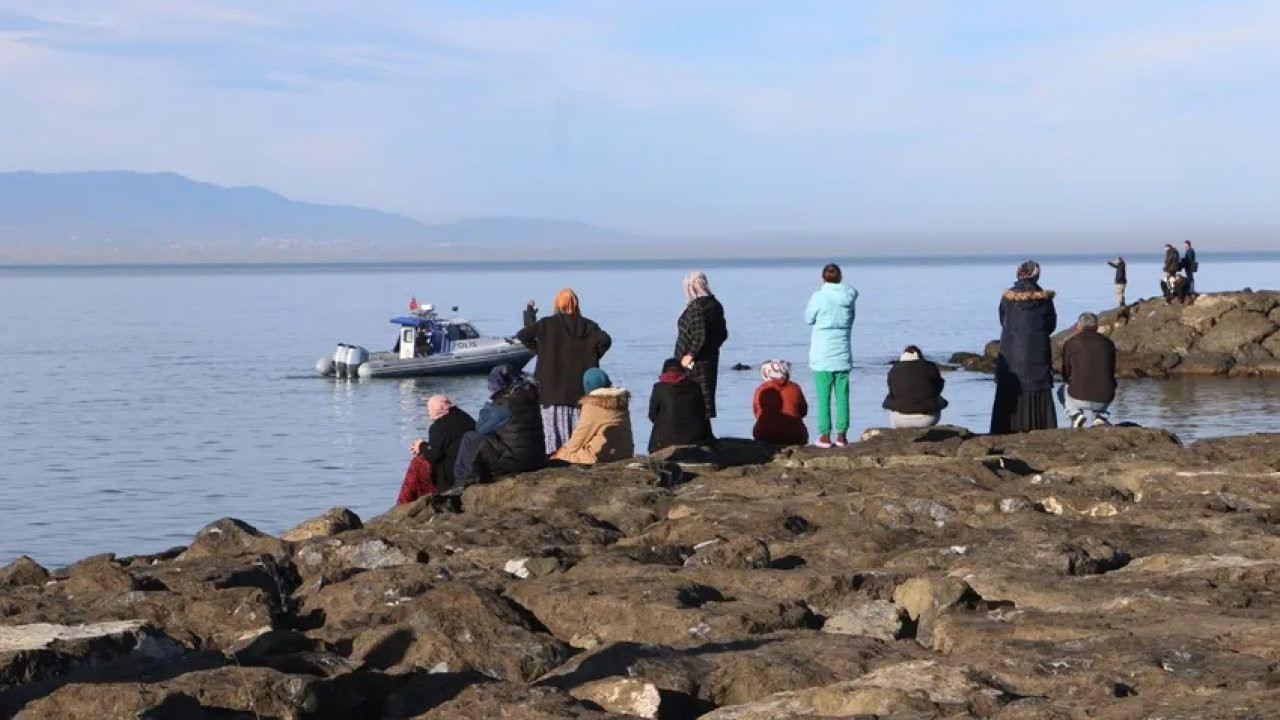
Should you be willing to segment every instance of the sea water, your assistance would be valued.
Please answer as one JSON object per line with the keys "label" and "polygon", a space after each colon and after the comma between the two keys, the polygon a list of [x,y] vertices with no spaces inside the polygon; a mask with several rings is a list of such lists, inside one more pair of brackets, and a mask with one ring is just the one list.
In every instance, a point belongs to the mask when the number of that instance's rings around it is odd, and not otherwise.
{"label": "sea water", "polygon": [[[790,359],[805,390],[812,387],[803,306],[820,283],[821,261],[700,261],[539,264],[244,266],[0,269],[0,307],[5,308],[0,343],[0,564],[24,553],[52,566],[95,552],[141,553],[186,543],[200,526],[221,516],[235,516],[274,533],[332,506],[345,505],[367,518],[392,505],[405,468],[411,439],[427,434],[426,398],[445,392],[471,413],[485,400],[483,377],[341,381],[315,376],[313,365],[340,341],[389,350],[396,338],[388,319],[405,311],[409,297],[459,311],[486,334],[513,335],[529,298],[548,311],[557,289],[574,287],[586,313],[614,337],[603,366],[618,385],[630,388],[637,448],[648,442],[648,394],[664,358],[672,355],[685,271],[702,268],[725,307],[731,337],[722,352],[716,433],[748,437],[758,364],[769,357]],[[978,351],[999,333],[996,309],[1000,294],[1012,281],[1017,258],[843,261],[847,281],[860,291],[853,339],[852,436],[886,421],[882,405],[888,364],[906,344],[918,344],[931,359],[946,360],[955,351]],[[1123,381],[1113,419],[1167,427],[1184,439],[1278,429],[1280,380]],[[1113,306],[1112,272],[1101,258],[1044,259],[1043,286],[1056,290],[1060,328],[1068,326],[1080,312]],[[1214,257],[1206,252],[1197,281],[1202,291],[1274,285],[1280,257]],[[945,421],[983,431],[989,422],[993,385],[988,375],[947,372]],[[1159,252],[1129,263],[1130,299],[1157,294]],[[737,362],[753,368],[742,373],[728,369]]]}

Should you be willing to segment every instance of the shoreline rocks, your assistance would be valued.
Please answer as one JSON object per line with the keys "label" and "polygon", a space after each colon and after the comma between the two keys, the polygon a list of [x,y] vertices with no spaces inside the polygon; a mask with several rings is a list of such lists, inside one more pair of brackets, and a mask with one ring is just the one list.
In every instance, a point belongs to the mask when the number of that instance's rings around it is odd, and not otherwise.
{"label": "shoreline rocks", "polygon": [[647,718],[898,717],[927,718],[1264,717],[1280,704],[1280,435],[1221,438],[1185,445],[1163,430],[1119,427],[991,437],[944,426],[925,430],[876,430],[846,449],[781,448],[730,440],[717,453],[666,453],[664,461],[550,469],[468,489],[458,498],[425,498],[365,521],[337,508],[279,539],[228,517],[198,530],[188,547],[148,556],[97,555],[51,572],[25,557],[0,570],[0,718],[193,718],[215,717],[332,718]]}
{"label": "shoreline rocks", "polygon": [[[1152,299],[1099,313],[1100,330],[1115,342],[1118,352],[1117,373],[1122,378],[1165,378],[1182,376],[1259,377],[1280,377],[1280,291],[1242,291],[1201,294],[1192,305],[1166,305],[1162,299]],[[950,361],[971,371],[993,373],[1000,342],[992,341],[979,353],[956,353]],[[1055,368],[1060,372],[1062,344],[1073,334],[1074,318],[1059,316],[1059,325],[1068,328],[1053,337]]]}

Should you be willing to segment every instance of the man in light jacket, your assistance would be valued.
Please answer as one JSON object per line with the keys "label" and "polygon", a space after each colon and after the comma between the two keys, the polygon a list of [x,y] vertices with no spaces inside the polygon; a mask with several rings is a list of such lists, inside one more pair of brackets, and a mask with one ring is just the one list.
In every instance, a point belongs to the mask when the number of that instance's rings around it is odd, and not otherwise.
{"label": "man in light jacket", "polygon": [[[832,262],[824,267],[822,273],[823,285],[811,296],[805,311],[805,321],[812,327],[809,363],[815,378],[819,437],[815,445],[823,448],[846,445],[849,425],[849,374],[852,368],[851,331],[855,318],[855,305],[858,293],[855,288],[842,284],[842,270]],[[834,393],[836,406],[835,418],[831,414],[831,397]]]}

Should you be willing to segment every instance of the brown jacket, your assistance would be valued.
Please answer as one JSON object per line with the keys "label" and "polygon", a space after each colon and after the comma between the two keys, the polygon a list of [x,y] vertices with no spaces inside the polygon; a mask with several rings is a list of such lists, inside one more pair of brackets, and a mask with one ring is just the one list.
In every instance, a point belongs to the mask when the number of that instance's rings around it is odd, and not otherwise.
{"label": "brown jacket", "polygon": [[630,392],[621,388],[602,388],[591,392],[580,400],[582,410],[580,419],[567,443],[555,453],[554,458],[577,464],[592,464],[626,459],[634,456],[634,444],[629,405]]}

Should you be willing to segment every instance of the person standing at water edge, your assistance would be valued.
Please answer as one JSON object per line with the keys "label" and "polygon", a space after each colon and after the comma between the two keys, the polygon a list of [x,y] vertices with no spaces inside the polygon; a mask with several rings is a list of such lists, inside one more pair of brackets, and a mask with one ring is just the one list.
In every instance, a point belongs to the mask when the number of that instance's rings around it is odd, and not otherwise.
{"label": "person standing at water edge", "polygon": [[1196,252],[1190,241],[1184,241],[1184,250],[1181,264],[1187,281],[1187,291],[1190,296],[1194,298],[1196,291],[1194,275],[1198,270],[1198,263],[1196,257]]}
{"label": "person standing at water edge", "polygon": [[[847,433],[849,425],[849,374],[852,368],[851,331],[855,318],[855,305],[858,295],[857,289],[842,283],[842,270],[832,262],[824,267],[821,274],[823,285],[811,296],[804,313],[805,322],[812,327],[809,363],[815,379],[819,437],[815,444],[819,447],[843,446],[847,444]],[[834,393],[836,409],[834,420],[831,414],[831,402]],[[834,426],[834,440],[831,434]]]}
{"label": "person standing at water edge", "polygon": [[1018,267],[1015,285],[1003,293],[999,306],[999,317],[1002,329],[996,372],[996,389],[990,430],[991,434],[1005,434],[1057,427],[1057,416],[1052,397],[1053,375],[1051,336],[1056,327],[1057,319],[1053,291],[1042,289],[1039,284],[1040,266],[1030,259]]}
{"label": "person standing at water edge", "polygon": [[702,390],[708,418],[716,418],[716,393],[720,347],[729,339],[723,306],[710,291],[708,281],[704,273],[695,271],[688,274],[682,282],[688,303],[677,321],[677,338],[675,346],[675,355],[687,371],[689,376]]}
{"label": "person standing at water edge", "polygon": [[581,314],[579,300],[573,290],[567,288],[559,291],[554,304],[554,314],[525,327],[517,335],[518,340],[538,356],[534,377],[538,382],[544,431],[546,455],[551,455],[569,440],[580,415],[579,401],[583,395],[582,377],[587,370],[598,367],[600,360],[611,347],[611,338],[598,325]]}
{"label": "person standing at water edge", "polygon": [[1063,350],[1062,385],[1059,389],[1059,397],[1073,426],[1079,428],[1086,424],[1086,413],[1092,413],[1094,427],[1109,425],[1108,409],[1116,394],[1116,347],[1110,339],[1098,332],[1099,321],[1097,315],[1087,312],[1079,315],[1075,334],[1064,343]]}
{"label": "person standing at water edge", "polygon": [[1116,298],[1118,307],[1125,307],[1125,296],[1127,281],[1126,263],[1123,257],[1118,257],[1113,261],[1109,261],[1108,265],[1116,270],[1114,278]]}
{"label": "person standing at water edge", "polygon": [[937,365],[925,359],[921,350],[913,344],[905,348],[888,373],[888,393],[881,407],[889,411],[890,427],[895,428],[909,428],[932,427],[940,422],[942,410],[949,404],[942,395],[945,382]]}

